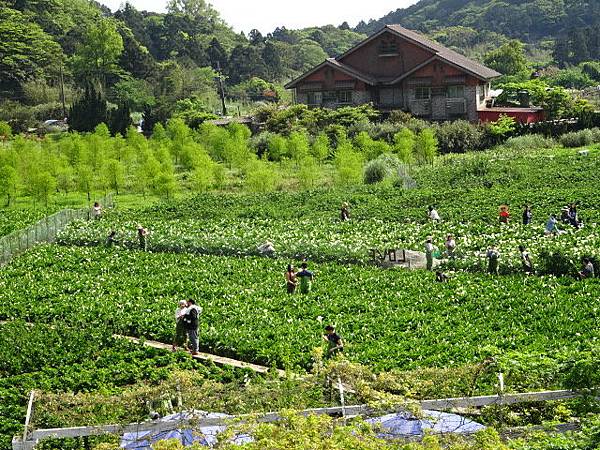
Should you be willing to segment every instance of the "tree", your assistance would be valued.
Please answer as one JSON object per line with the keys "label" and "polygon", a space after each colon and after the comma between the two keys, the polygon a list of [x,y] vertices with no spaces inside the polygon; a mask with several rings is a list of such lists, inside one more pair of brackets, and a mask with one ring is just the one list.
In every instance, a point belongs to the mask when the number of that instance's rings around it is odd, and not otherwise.
{"label": "tree", "polygon": [[489,52],[485,55],[484,60],[485,64],[491,68],[505,75],[516,75],[527,70],[527,60],[525,54],[523,43],[517,40],[512,40],[497,49]]}
{"label": "tree", "polygon": [[416,137],[414,132],[410,129],[405,127],[399,132],[394,135],[394,151],[398,156],[401,161],[406,164],[411,164],[414,160],[414,154]]}
{"label": "tree", "polygon": [[108,119],[108,126],[112,135],[114,136],[118,134],[122,136],[126,134],[128,129],[132,123],[131,115],[129,106],[125,103],[121,103],[117,108],[110,111]]}
{"label": "tree", "polygon": [[95,90],[92,86],[88,86],[85,91],[84,96],[72,105],[69,112],[69,126],[72,131],[88,132],[93,131],[98,124],[102,123],[106,123],[108,119],[107,103],[102,97],[100,93]]}
{"label": "tree", "polygon": [[228,67],[228,57],[227,53],[218,40],[214,36],[206,51],[208,59],[210,60],[211,67],[215,70],[221,70],[222,72],[226,72]]}
{"label": "tree", "polygon": [[117,63],[124,48],[123,39],[117,30],[116,24],[113,20],[107,19],[103,19],[98,22],[90,26],[85,35],[84,40],[78,47],[72,61],[73,68],[76,75],[85,82],[98,82],[104,87],[109,76],[119,75],[122,72]]}
{"label": "tree", "polygon": [[268,76],[270,81],[276,81],[280,79],[283,75],[284,68],[282,59],[278,48],[272,41],[267,41],[264,46],[262,53],[262,58],[267,69]]}
{"label": "tree", "polygon": [[258,46],[256,45],[261,45],[263,44],[265,39],[258,29],[252,29],[249,34],[248,37],[249,42],[250,41],[251,45]]}
{"label": "tree", "polygon": [[49,199],[52,193],[56,191],[56,181],[54,177],[47,171],[43,170],[39,170],[32,176],[30,181],[29,188],[30,191],[37,200],[44,202],[45,206],[48,206]]}
{"label": "tree", "polygon": [[217,12],[204,0],[170,0],[167,4],[167,11],[171,14],[178,14],[187,15],[196,18],[200,17],[205,18],[209,21],[218,19],[219,17]]}
{"label": "tree", "polygon": [[590,52],[588,46],[588,37],[585,30],[580,28],[578,28],[573,31],[571,35],[572,57],[572,64],[578,64],[582,62],[590,60]]}
{"label": "tree", "polygon": [[415,155],[419,164],[433,164],[436,155],[438,150],[438,143],[433,130],[429,128],[424,128],[418,135],[415,142]]}
{"label": "tree", "polygon": [[6,196],[6,206],[10,206],[13,199],[16,199],[18,190],[19,178],[17,170],[13,167],[8,165],[4,165],[0,170],[0,196]]}
{"label": "tree", "polygon": [[564,67],[570,59],[570,49],[568,40],[563,36],[557,38],[555,44],[553,52],[553,59],[560,67]]}
{"label": "tree", "polygon": [[109,188],[114,190],[117,195],[119,194],[119,190],[123,185],[125,181],[125,168],[121,162],[115,159],[108,159],[103,167],[102,174],[105,186]]}
{"label": "tree", "polygon": [[260,50],[258,48],[251,46],[238,45],[232,51],[229,62],[229,80],[231,84],[238,84],[253,77],[266,78],[267,72],[267,68],[262,58]]}
{"label": "tree", "polygon": [[55,73],[60,61],[64,58],[61,47],[36,24],[30,21],[29,17],[19,11],[2,6],[0,1],[0,90],[5,90],[13,93],[18,92],[20,83],[35,78],[42,78],[50,72]]}

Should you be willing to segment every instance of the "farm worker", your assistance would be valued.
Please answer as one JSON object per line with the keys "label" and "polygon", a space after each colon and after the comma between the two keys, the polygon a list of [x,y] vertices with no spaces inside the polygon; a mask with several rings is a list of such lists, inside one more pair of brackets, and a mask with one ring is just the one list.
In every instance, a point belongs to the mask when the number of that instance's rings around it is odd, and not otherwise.
{"label": "farm worker", "polygon": [[595,270],[593,264],[589,258],[584,258],[583,263],[583,269],[578,274],[580,279],[594,278],[595,274]]}
{"label": "farm worker", "polygon": [[349,205],[347,202],[343,202],[345,203],[342,203],[341,210],[340,215],[341,213],[341,221],[346,221],[350,220],[349,209]]}
{"label": "farm worker", "polygon": [[456,243],[454,238],[452,234],[448,234],[445,243],[446,252],[449,259],[453,259],[455,258],[455,254],[454,253],[456,249]]}
{"label": "farm worker", "polygon": [[569,212],[569,208],[568,206],[564,206],[561,210],[561,222],[565,224],[569,224],[570,222]]}
{"label": "farm worker", "polygon": [[492,245],[492,246],[488,248],[486,255],[488,259],[488,272],[494,275],[498,275],[499,269],[499,259],[500,255],[496,247]]}
{"label": "farm worker", "polygon": [[326,334],[323,337],[324,340],[328,342],[328,349],[326,357],[331,357],[342,352],[344,347],[342,339],[335,331],[335,329],[331,324],[325,327]]}
{"label": "farm worker", "polygon": [[201,308],[196,305],[194,299],[187,300],[187,307],[186,312],[183,318],[184,324],[185,329],[190,343],[190,350],[192,355],[198,355],[198,351],[199,347],[198,342],[198,334],[199,316],[201,312]]}
{"label": "farm worker", "polygon": [[300,281],[300,291],[302,294],[306,294],[310,292],[312,283],[314,276],[313,272],[309,271],[307,268],[308,266],[306,262],[301,263],[301,269],[297,274],[296,272],[296,276]]}
{"label": "farm worker", "polygon": [[533,270],[532,263],[530,255],[522,244],[518,247],[520,252],[520,257],[524,273],[529,274],[533,273]]}
{"label": "farm worker", "polygon": [[430,271],[432,270],[433,266],[433,254],[437,249],[438,248],[434,246],[432,242],[432,237],[428,237],[426,241],[424,246],[426,259],[426,269]]}
{"label": "farm worker", "polygon": [[435,222],[440,221],[441,219],[437,211],[433,206],[429,206],[428,209],[428,215],[429,219]]}
{"label": "farm worker", "polygon": [[436,274],[436,282],[443,283],[447,282],[449,281],[449,277],[447,275],[440,271],[437,271]]}
{"label": "farm worker", "polygon": [[546,232],[544,232],[546,236],[553,234],[560,234],[560,231],[557,226],[558,220],[555,214],[551,214],[546,224],[545,231]]}
{"label": "farm worker", "polygon": [[523,225],[527,225],[531,224],[532,218],[532,213],[531,208],[529,205],[525,205],[523,213]]}
{"label": "farm worker", "polygon": [[509,209],[507,205],[502,205],[501,207],[500,205],[499,219],[500,223],[508,223],[510,218],[510,214]]}
{"label": "farm worker", "polygon": [[172,347],[172,351],[176,351],[178,346],[183,346],[185,342],[186,338],[186,329],[184,325],[184,317],[187,313],[188,309],[186,300],[180,300],[177,308],[175,314],[176,325],[175,334]]}
{"label": "farm worker", "polygon": [[285,276],[287,291],[289,294],[293,294],[295,291],[297,284],[297,280],[296,275],[291,264],[289,264],[285,273]]}
{"label": "farm worker", "polygon": [[97,220],[98,219],[100,219],[102,214],[102,209],[99,203],[97,202],[95,202],[93,207],[92,210],[92,217]]}
{"label": "farm worker", "polygon": [[581,224],[578,218],[577,209],[576,203],[572,203],[569,207],[568,214],[569,222],[574,228],[579,229]]}
{"label": "farm worker", "polygon": [[147,251],[147,235],[149,234],[148,230],[143,227],[139,224],[137,226],[138,237],[140,249],[144,251]]}
{"label": "farm worker", "polygon": [[261,255],[271,256],[275,253],[275,249],[273,243],[269,241],[267,241],[256,248],[258,249],[258,250]]}
{"label": "farm worker", "polygon": [[116,240],[115,238],[116,236],[116,232],[115,230],[111,230],[106,240],[106,245],[107,247],[111,247],[118,242]]}

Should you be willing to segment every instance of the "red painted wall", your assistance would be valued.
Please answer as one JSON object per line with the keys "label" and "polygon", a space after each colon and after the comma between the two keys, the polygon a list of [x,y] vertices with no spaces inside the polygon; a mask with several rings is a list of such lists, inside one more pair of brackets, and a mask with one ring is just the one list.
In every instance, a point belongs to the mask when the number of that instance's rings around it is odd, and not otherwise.
{"label": "red painted wall", "polygon": [[[388,31],[369,42],[359,49],[342,58],[340,62],[354,68],[360,72],[378,77],[386,77],[395,78],[421,64],[432,57],[433,53],[403,39]],[[384,40],[388,42],[395,41],[398,49],[399,56],[387,57],[379,57],[379,45]]]}
{"label": "red painted wall", "polygon": [[525,111],[519,112],[521,111],[500,111],[496,110],[490,111],[483,110],[478,112],[479,120],[484,123],[497,121],[501,115],[512,117],[518,122],[527,124],[539,122],[544,120],[545,116],[544,111],[535,112]]}
{"label": "red painted wall", "polygon": [[433,80],[432,85],[443,85],[445,77],[465,76],[465,85],[476,85],[480,83],[478,79],[453,66],[442,61],[433,61],[415,72],[410,78],[419,77],[431,77]]}
{"label": "red painted wall", "polygon": [[[329,66],[325,66],[318,71],[305,78],[304,82],[321,82],[323,86],[323,90],[336,90],[336,81],[352,81],[356,79],[339,70]],[[366,87],[364,82],[357,80],[355,90],[365,91]]]}

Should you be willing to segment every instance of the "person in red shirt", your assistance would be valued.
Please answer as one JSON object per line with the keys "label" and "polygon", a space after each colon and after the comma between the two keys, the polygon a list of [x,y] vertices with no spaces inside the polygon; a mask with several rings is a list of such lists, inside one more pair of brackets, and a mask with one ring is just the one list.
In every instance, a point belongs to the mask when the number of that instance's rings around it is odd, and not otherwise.
{"label": "person in red shirt", "polygon": [[510,215],[508,206],[504,205],[503,204],[500,208],[499,219],[501,223],[508,223],[510,218]]}

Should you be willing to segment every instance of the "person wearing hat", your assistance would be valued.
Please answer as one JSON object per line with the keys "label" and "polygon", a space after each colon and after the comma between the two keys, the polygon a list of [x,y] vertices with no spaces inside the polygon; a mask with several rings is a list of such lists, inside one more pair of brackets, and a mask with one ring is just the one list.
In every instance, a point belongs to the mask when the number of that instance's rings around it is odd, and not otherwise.
{"label": "person wearing hat", "polygon": [[184,324],[184,317],[187,313],[187,301],[181,299],[175,312],[176,325],[175,334],[173,341],[172,350],[176,351],[178,346],[180,347],[184,345],[186,340],[186,330]]}
{"label": "person wearing hat", "polygon": [[424,246],[426,259],[426,270],[431,271],[433,267],[433,253],[438,249],[433,245],[432,241],[432,237],[428,237],[426,241]]}
{"label": "person wearing hat", "polygon": [[500,207],[499,218],[500,223],[508,223],[510,218],[510,214],[509,209],[507,205],[503,205]]}
{"label": "person wearing hat", "polygon": [[140,249],[144,251],[147,251],[147,240],[148,230],[141,226],[143,225],[138,224],[137,226],[137,230]]}
{"label": "person wearing hat", "polygon": [[349,211],[349,205],[347,202],[343,202],[341,208],[341,221],[346,221],[350,220]]}

